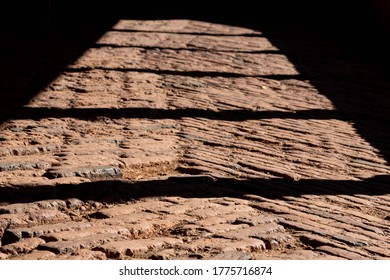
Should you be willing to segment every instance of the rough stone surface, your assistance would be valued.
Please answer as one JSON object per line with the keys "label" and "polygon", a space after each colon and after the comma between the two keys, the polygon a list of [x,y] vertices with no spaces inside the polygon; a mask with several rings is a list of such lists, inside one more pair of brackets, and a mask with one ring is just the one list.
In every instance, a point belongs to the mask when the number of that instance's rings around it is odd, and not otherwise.
{"label": "rough stone surface", "polygon": [[0,253],[0,260],[7,259],[8,257],[8,255],[3,253]]}
{"label": "rough stone surface", "polygon": [[1,247],[0,250],[1,252],[12,255],[24,254],[28,253],[38,247],[39,245],[44,243],[44,240],[40,238],[27,238],[29,239],[24,239],[20,241],[10,244]]}
{"label": "rough stone surface", "polygon": [[[24,64],[4,61],[0,66],[0,91],[8,94],[1,104],[0,146],[0,259],[26,260],[185,259],[337,259],[385,259],[390,257],[389,130],[389,84],[370,67],[350,57],[334,42],[293,34],[271,33],[244,27],[191,20],[121,20],[93,44],[65,64],[59,60],[75,55],[79,42],[54,44],[52,48],[18,46]],[[30,52],[45,53],[44,64],[34,63],[38,56],[28,57]]]}

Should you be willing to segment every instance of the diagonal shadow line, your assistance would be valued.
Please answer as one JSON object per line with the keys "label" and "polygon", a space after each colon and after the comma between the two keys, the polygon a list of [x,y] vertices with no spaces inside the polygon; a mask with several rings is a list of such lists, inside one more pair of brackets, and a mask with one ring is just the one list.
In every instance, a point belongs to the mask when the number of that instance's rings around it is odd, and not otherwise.
{"label": "diagonal shadow line", "polygon": [[128,68],[124,67],[122,68],[118,68],[99,66],[92,67],[71,67],[64,70],[64,72],[76,72],[76,73],[88,71],[99,70],[107,71],[130,72],[139,72],[150,73],[160,75],[171,75],[191,77],[214,77],[237,78],[241,78],[249,77],[269,79],[278,80],[286,80],[291,79],[302,80],[306,80],[306,77],[300,74],[251,74],[232,72],[210,71],[194,71],[161,69],[139,68]]}
{"label": "diagonal shadow line", "polygon": [[205,36],[226,37],[265,37],[260,33],[239,33],[235,34],[223,33],[216,33],[198,32],[194,32],[174,31],[168,31],[150,30],[130,29],[124,29],[114,28],[108,31],[122,32],[127,33],[151,33],[172,34],[184,35]]}
{"label": "diagonal shadow line", "polygon": [[345,120],[345,117],[338,111],[323,109],[300,110],[292,112],[290,111],[261,111],[239,110],[231,110],[215,111],[204,109],[191,108],[175,109],[146,108],[142,107],[128,108],[77,108],[67,109],[55,108],[33,107],[25,107],[6,117],[13,119],[29,119],[36,120],[44,118],[73,118],[89,120],[97,119],[102,117],[106,117],[114,119],[123,118],[137,118],[160,119],[180,119],[189,117],[196,118],[203,118],[213,120],[237,121],[270,119],[314,119],[321,120],[334,119]]}
{"label": "diagonal shadow line", "polygon": [[101,48],[105,47],[114,48],[141,48],[147,50],[165,50],[182,51],[201,52],[224,53],[232,53],[255,54],[283,54],[278,50],[257,50],[251,51],[239,50],[217,49],[207,48],[199,46],[194,45],[193,47],[165,47],[159,46],[137,45],[121,45],[105,43],[97,43],[91,48]]}
{"label": "diagonal shadow line", "polygon": [[50,199],[58,199],[77,198],[85,201],[90,200],[109,202],[120,202],[147,197],[160,196],[178,196],[190,198],[203,198],[228,196],[233,197],[247,197],[251,195],[255,195],[261,198],[280,199],[288,199],[288,197],[298,197],[304,195],[384,195],[389,193],[390,176],[380,175],[359,181],[341,180],[308,179],[297,181],[288,180],[283,178],[271,179],[248,178],[240,180],[233,178],[215,178],[207,176],[196,176],[170,177],[166,179],[162,179],[139,181],[133,181],[118,179],[112,179],[76,184],[61,184],[54,186],[36,186],[32,188],[28,186],[5,186],[0,189],[0,202],[19,203]]}

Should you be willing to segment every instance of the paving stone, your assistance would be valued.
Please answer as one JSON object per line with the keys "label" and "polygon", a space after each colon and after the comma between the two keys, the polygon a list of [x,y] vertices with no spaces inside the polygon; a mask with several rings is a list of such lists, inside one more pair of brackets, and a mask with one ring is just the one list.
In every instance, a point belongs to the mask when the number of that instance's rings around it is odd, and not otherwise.
{"label": "paving stone", "polygon": [[[162,201],[155,200],[152,200],[148,201],[142,202],[120,206],[118,206],[106,209],[101,210],[97,212],[97,216],[104,218],[108,218],[123,215],[132,214],[138,212],[145,211],[154,212],[158,212],[162,209],[171,205],[171,203]],[[144,215],[147,216],[147,214]]]}
{"label": "paving stone", "polygon": [[[163,201],[164,201],[177,205],[182,205],[187,203],[194,204],[191,199],[186,198],[179,196],[163,196],[158,200]],[[197,200],[196,197],[195,200]],[[199,203],[198,204],[199,206]]]}
{"label": "paving stone", "polygon": [[0,172],[6,171],[21,170],[26,170],[41,169],[45,170],[50,168],[52,165],[52,163],[48,161],[38,161],[38,160],[30,162],[26,160],[25,162],[10,162],[4,161],[0,162]]}
{"label": "paving stone", "polygon": [[[377,227],[376,233],[371,227],[367,227],[364,223],[360,221],[355,221],[358,219],[346,218],[339,218],[340,214],[336,215],[327,213],[328,212],[311,209],[309,210],[304,210],[305,212],[313,214],[312,218],[308,217],[309,220],[313,220],[313,217],[320,217],[331,218],[327,220],[332,221],[332,227],[335,227],[334,231],[348,231],[348,237],[350,241],[346,240],[346,242],[355,243],[351,246],[363,246],[361,244],[368,243],[369,239],[378,240],[386,240],[383,236],[383,232],[381,233]],[[289,215],[285,215],[285,218],[300,222],[302,215],[298,216],[287,214]],[[318,221],[324,229],[326,226],[324,225],[330,223],[320,218]],[[317,223],[313,221],[314,225]],[[344,238],[341,235],[340,238]],[[357,239],[363,239],[360,241]]]}
{"label": "paving stone", "polygon": [[126,240],[127,238],[123,236],[116,234],[102,233],[104,234],[96,234],[92,236],[88,236],[79,238],[75,238],[71,240],[65,241],[58,241],[50,242],[43,244],[38,247],[39,250],[45,250],[50,251],[56,254],[68,254],[76,252],[77,250],[86,248],[88,249],[93,248],[107,242],[114,241],[122,240]]}
{"label": "paving stone", "polygon": [[[217,203],[213,203],[210,199],[196,198],[189,199],[176,197],[172,197],[174,198],[164,198],[164,201],[167,201],[175,204],[168,206],[163,209],[161,209],[161,212],[169,214],[182,214],[187,213],[190,215],[195,214],[196,216],[196,211],[198,211],[202,212],[202,209],[211,208],[221,206]],[[183,179],[184,183],[185,182],[187,181]]]}
{"label": "paving stone", "polygon": [[247,200],[239,198],[231,197],[225,196],[227,197],[216,198],[211,200],[211,202],[216,203],[218,203],[222,205],[248,205],[251,203]]}
{"label": "paving stone", "polygon": [[8,258],[9,255],[8,255],[4,253],[1,253],[0,251],[0,260],[4,260]]}
{"label": "paving stone", "polygon": [[[91,217],[99,219],[102,219],[101,222],[116,221],[118,221],[122,219],[128,223],[136,223],[142,221],[146,221],[150,220],[159,219],[160,215],[152,213],[142,211],[136,212],[135,210],[132,214],[131,212],[133,211],[128,208],[122,208],[121,206],[121,209],[112,209],[112,208],[99,211],[90,215]],[[106,210],[110,210],[111,211],[106,211]]]}
{"label": "paving stone", "polygon": [[260,237],[264,234],[278,233],[283,232],[285,231],[284,227],[278,224],[272,223],[267,223],[269,224],[264,224],[251,227],[247,227],[242,229],[230,231],[226,233],[218,234],[216,234],[216,236],[225,238],[230,239],[236,239],[238,240],[250,237],[255,237],[259,236]]}
{"label": "paving stone", "polygon": [[84,238],[90,236],[94,236],[100,234],[116,234],[126,236],[130,236],[130,231],[126,227],[120,226],[115,226],[112,225],[108,226],[93,226],[75,231],[65,231],[42,235],[39,237],[47,242],[60,241],[70,241],[74,239]]}
{"label": "paving stone", "polygon": [[251,260],[253,257],[252,253],[243,251],[229,251],[225,252],[219,253],[209,258],[209,260]]}
{"label": "paving stone", "polygon": [[[389,258],[389,197],[385,194],[390,170],[383,147],[387,147],[387,127],[375,116],[385,116],[388,110],[383,93],[389,92],[386,81],[376,77],[373,71],[339,54],[338,47],[314,40],[288,36],[288,46],[305,46],[305,61],[301,60],[301,74],[280,46],[273,46],[266,34],[247,28],[190,20],[121,20],[91,48],[52,81],[19,110],[11,113],[15,118],[4,120],[0,128],[0,190],[18,203],[7,205],[4,198],[0,203],[0,252],[0,259],[104,259],[108,258],[139,259],[230,259],[372,259]],[[92,204],[100,195],[92,191],[85,195],[91,202],[81,202],[78,192],[63,201],[54,199],[25,203],[17,199],[33,199],[23,191],[49,197],[62,193],[45,191],[86,182],[91,186],[98,180],[113,180],[112,197],[99,197],[116,203]],[[30,90],[31,83],[19,77],[18,63],[6,63],[6,86],[11,103],[18,98],[12,94]],[[39,81],[49,69],[29,67],[27,58],[23,73]],[[122,183],[131,180],[124,196],[116,191],[115,180],[120,178]],[[58,57],[57,52],[70,51],[66,45],[45,57]],[[313,64],[316,71],[310,71],[311,81],[302,78]],[[354,123],[342,119],[345,112],[361,129],[357,132]],[[332,57],[314,57],[323,50]],[[353,65],[354,71],[345,71],[343,65]],[[330,87],[325,83],[318,89],[318,81],[329,81]],[[370,139],[382,150],[373,149]],[[286,38],[275,33],[279,41]],[[366,194],[378,190],[380,195]],[[369,88],[369,97],[362,88]],[[23,56],[25,48],[18,46]],[[374,133],[366,140],[367,132]]]}
{"label": "paving stone", "polygon": [[381,256],[386,258],[390,258],[390,250],[389,246],[384,246],[384,248],[373,246],[368,246],[364,248],[364,249],[373,254]]}
{"label": "paving stone", "polygon": [[113,166],[94,166],[90,167],[79,167],[69,168],[51,169],[46,172],[44,176],[50,179],[60,178],[65,177],[84,177],[90,179],[101,179],[122,178],[122,173],[119,167]]}
{"label": "paving stone", "polygon": [[243,238],[245,239],[235,241],[227,242],[226,244],[227,246],[221,251],[225,251],[224,252],[233,250],[236,251],[259,252],[260,252],[266,249],[266,247],[265,243],[261,240],[253,238]]}
{"label": "paving stone", "polygon": [[[282,224],[288,227],[296,229],[310,232],[330,238],[334,240],[340,241],[348,245],[357,247],[364,246],[368,246],[367,238],[363,236],[359,236],[364,240],[359,240],[349,236],[339,234],[340,230],[335,228],[328,227],[326,230],[324,229],[325,225],[317,224],[313,222],[311,226],[302,222],[297,222],[284,220],[280,222]],[[353,235],[351,233],[343,232],[349,235]]]}
{"label": "paving stone", "polygon": [[27,211],[33,211],[38,210],[40,209],[38,205],[34,203],[19,203],[15,204],[12,204],[0,207],[0,214],[11,214],[24,213]]}
{"label": "paving stone", "polygon": [[194,238],[188,239],[188,241],[185,241],[183,245],[180,245],[181,249],[191,252],[196,253],[203,251],[207,251],[208,252],[213,251],[214,253],[218,253],[222,251],[225,246],[224,245],[227,241],[226,239],[222,238],[210,238],[210,236],[205,237],[207,238],[202,238],[202,236],[198,235],[194,235]]}
{"label": "paving stone", "polygon": [[248,218],[247,217],[241,218],[237,218],[234,222],[234,224],[247,224],[251,226],[255,226],[261,224],[271,223],[275,223],[281,220],[281,218],[274,216],[258,214],[256,215],[254,215]]}
{"label": "paving stone", "polygon": [[[11,214],[4,214],[0,215],[0,236],[3,242],[9,242],[4,240],[11,236],[9,231],[5,231],[6,228],[13,229],[17,227],[33,226],[37,224],[48,223],[65,222],[70,221],[70,217],[57,210],[47,209],[38,210],[25,213]],[[18,239],[10,238],[16,241]],[[8,234],[5,237],[4,234]]]}
{"label": "paving stone", "polygon": [[218,235],[224,233],[232,231],[236,231],[243,228],[250,227],[246,224],[241,224],[237,225],[231,224],[227,224],[223,223],[225,224],[218,224],[209,226],[201,227],[198,229],[206,231],[212,234]]}
{"label": "paving stone", "polygon": [[26,146],[20,146],[4,147],[0,147],[0,156],[3,157],[13,155],[17,156],[28,155],[40,154],[43,153],[56,152],[60,151],[61,147],[60,145],[28,145]]}
{"label": "paving stone", "polygon": [[130,222],[126,220],[126,216],[122,218],[112,218],[105,220],[101,221],[102,226],[103,225],[113,225],[122,226],[127,229],[129,233],[128,235],[133,237],[134,238],[142,238],[150,236],[159,232],[161,230],[155,226],[155,222],[153,221],[144,221],[136,222],[131,218],[130,217]]}
{"label": "paving stone", "polygon": [[67,198],[65,202],[67,207],[67,208],[72,209],[76,209],[81,208],[84,204],[85,203],[81,200],[76,198],[68,198],[68,200]]}
{"label": "paving stone", "polygon": [[70,254],[61,255],[57,255],[51,259],[58,260],[105,260],[107,259],[106,255],[102,252],[98,251],[94,251],[89,249],[81,249],[77,251],[69,255]]}
{"label": "paving stone", "polygon": [[82,177],[67,177],[53,178],[49,180],[48,178],[44,177],[46,180],[40,185],[48,186],[46,185],[51,185],[55,186],[60,185],[77,185],[82,183],[91,182],[91,179]]}
{"label": "paving stone", "polygon": [[[0,186],[10,187],[14,188],[18,188],[22,190],[25,188],[38,187],[46,187],[54,185],[48,179],[40,176],[45,172],[42,170],[34,170],[22,171],[19,170],[15,171],[6,171],[0,172]],[[10,201],[15,201],[16,197],[12,197]],[[5,192],[6,195],[7,189],[0,189],[0,190]]]}
{"label": "paving stone", "polygon": [[[164,173],[164,168],[165,166],[166,170],[174,169],[177,158],[177,154],[171,155],[160,155],[162,154],[144,156],[132,157],[128,154],[126,155],[129,158],[121,158],[121,163],[122,163],[131,171],[140,167],[146,167],[154,165],[162,165],[159,169],[160,172]],[[141,174],[140,173],[139,178],[143,178]],[[131,177],[131,174],[127,174],[130,175]]]}
{"label": "paving stone", "polygon": [[55,209],[43,209],[28,213],[27,213],[29,220],[29,224],[33,225],[36,224],[51,223],[66,222],[71,221],[71,218],[67,215]]}
{"label": "paving stone", "polygon": [[[160,220],[161,216],[156,214],[145,212],[139,212],[137,213],[125,214],[117,216],[113,215],[113,217],[100,219],[93,221],[97,224],[114,225],[134,224],[138,224],[143,222],[156,221]],[[101,217],[100,211],[99,213],[98,211],[96,216]],[[96,214],[92,214],[93,217]]]}
{"label": "paving stone", "polygon": [[[193,210],[194,209],[193,207],[195,206],[187,205],[184,203],[183,205],[179,205],[175,204],[176,205],[170,205],[164,208],[159,210],[162,213],[168,215],[178,215],[186,213]],[[196,209],[203,208],[200,206],[196,206]]]}
{"label": "paving stone", "polygon": [[[206,227],[209,226],[220,224],[228,224],[226,223],[233,224],[251,224],[251,222],[247,222],[253,217],[254,218],[256,217],[251,215],[253,214],[249,214],[245,212],[243,213],[238,212],[238,213],[229,214],[223,215],[219,215],[208,217],[204,219],[196,219],[195,223],[200,226]],[[245,222],[240,222],[236,223],[235,221],[239,221],[241,220],[245,220]]]}
{"label": "paving stone", "polygon": [[236,251],[257,252],[262,251],[266,248],[265,244],[262,240],[253,238],[244,238],[240,240],[232,240],[216,237],[218,238],[211,238],[203,239],[205,238],[196,239],[182,245],[180,246],[185,250],[189,250],[189,251],[198,253],[205,252],[211,252],[218,253],[223,252]]}
{"label": "paving stone", "polygon": [[23,238],[27,238],[38,237],[42,235],[56,232],[69,231],[75,231],[91,227],[91,224],[87,222],[67,222],[65,223],[61,223],[35,226],[31,227],[9,228],[5,231],[2,239],[3,245],[4,245],[16,242]]}
{"label": "paving stone", "polygon": [[154,220],[153,223],[155,227],[162,230],[167,229],[171,229],[175,227],[180,224],[190,224],[195,222],[197,220],[193,217],[189,216],[185,214],[178,214],[174,215],[161,215],[159,220]]}
{"label": "paving stone", "polygon": [[290,245],[295,243],[296,241],[294,237],[287,233],[286,233],[280,232],[282,233],[272,233],[258,234],[254,237],[261,239],[265,244],[267,249],[270,250],[274,250],[282,248]]}
{"label": "paving stone", "polygon": [[35,250],[30,253],[23,255],[18,256],[14,256],[13,259],[20,260],[49,260],[55,257],[56,256],[53,252],[47,251],[37,250]]}
{"label": "paving stone", "polygon": [[1,214],[0,217],[0,236],[2,239],[4,232],[5,232],[7,228],[12,227],[23,226],[27,226],[28,224],[28,222],[26,220],[26,216],[23,214]]}
{"label": "paving stone", "polygon": [[225,215],[238,212],[245,213],[256,213],[257,211],[251,207],[246,205],[240,205],[228,206],[217,204],[211,204],[208,207],[188,212],[185,214],[192,216],[198,217],[199,219],[203,219],[216,215]]}
{"label": "paving stone", "polygon": [[321,251],[335,256],[340,257],[351,260],[363,260],[368,258],[366,257],[361,255],[350,251],[339,248],[328,246],[324,245],[316,248],[317,251]]}
{"label": "paving stone", "polygon": [[67,207],[67,203],[63,200],[55,199],[51,199],[53,200],[45,200],[36,202],[37,206],[41,209],[62,209],[66,209]]}
{"label": "paving stone", "polygon": [[[299,238],[302,243],[311,246],[315,249],[315,248],[324,246],[337,248],[341,250],[346,250],[350,252],[359,254],[367,258],[370,258],[370,254],[366,252],[366,246],[362,247],[358,247],[345,245],[345,242],[342,242],[342,240],[336,240],[331,237],[326,237],[313,234],[309,233],[303,233]],[[364,250],[359,249],[364,247]]]}
{"label": "paving stone", "polygon": [[[319,216],[331,218],[336,221],[340,223],[337,223],[341,226],[346,225],[352,225],[366,234],[375,233],[379,235],[383,235],[383,231],[379,228],[378,227],[370,226],[360,219],[359,220],[355,218],[350,216],[346,216],[339,214],[331,213],[324,211],[320,211],[312,209],[311,208],[308,212]],[[316,205],[322,205],[320,206],[326,209],[327,207],[327,203],[316,202]],[[340,196],[332,196],[331,200],[336,200],[336,201],[340,200]]]}
{"label": "paving stone", "polygon": [[[236,74],[249,75],[265,75],[271,71],[273,65],[280,64],[286,67],[279,68],[280,74],[292,75],[296,75],[297,73],[293,66],[289,63],[284,55],[274,54],[251,54],[252,60],[262,61],[260,65],[237,59],[233,64],[230,58],[230,65],[225,64],[221,65],[221,61],[228,61],[230,57],[225,54],[214,54],[210,52],[204,53],[200,51],[193,52],[189,55],[188,51],[176,50],[166,50],[173,53],[165,53],[170,56],[163,65],[159,60],[160,50],[151,50],[141,53],[141,50],[136,48],[122,49],[117,49],[113,55],[110,48],[99,48],[95,49],[91,49],[80,59],[73,65],[68,66],[71,68],[110,68],[125,69],[129,67],[141,70],[145,68],[172,71],[201,71],[204,69],[215,72],[228,71]],[[207,55],[208,59],[206,61],[204,55]],[[249,54],[244,57],[248,59]],[[133,59],[128,60],[129,56]],[[184,63],[185,60],[189,63]],[[234,63],[239,60],[239,63]]]}
{"label": "paving stone", "polygon": [[110,242],[98,247],[97,249],[105,253],[108,258],[121,258],[125,256],[136,257],[147,252],[151,250],[160,250],[164,246],[173,246],[181,244],[183,242],[179,239],[172,238],[166,237],[156,237],[158,238],[145,239],[141,239],[122,241]]}
{"label": "paving stone", "polygon": [[139,212],[141,213],[125,214],[127,215],[116,216],[112,218],[97,220],[93,222],[97,225],[122,225],[132,230],[138,227],[146,229],[149,228],[153,228],[157,231],[174,227],[176,225],[182,223],[191,223],[195,221],[195,218],[185,215],[168,215],[156,214],[145,212]]}
{"label": "paving stone", "polygon": [[297,249],[297,250],[277,252],[272,251],[271,255],[270,253],[269,255],[268,251],[266,255],[260,254],[259,259],[268,260],[305,260],[303,261],[312,260],[345,260],[345,258],[337,256],[323,252],[314,251],[305,249]]}
{"label": "paving stone", "polygon": [[177,256],[178,250],[173,248],[170,248],[166,249],[158,250],[157,252],[153,252],[150,256],[149,259],[156,260],[173,260],[177,258]]}
{"label": "paving stone", "polygon": [[[284,217],[288,215],[292,217],[297,217],[302,220],[304,219],[314,221],[320,222],[323,221],[325,222],[330,221],[316,215],[311,215],[304,212],[305,209],[301,209],[297,210],[295,206],[291,205],[286,202],[270,202],[268,199],[267,202],[254,203],[253,206],[261,210],[262,210],[276,214],[280,214]],[[264,198],[258,197],[260,200],[264,200]],[[254,199],[254,196],[247,196],[249,197],[253,197]]]}
{"label": "paving stone", "polygon": [[183,236],[196,236],[207,237],[213,235],[209,231],[198,226],[194,224],[178,224],[177,226],[173,227],[170,231],[170,232],[172,235]]}
{"label": "paving stone", "polygon": [[27,239],[23,239],[17,242],[0,247],[0,252],[1,252],[13,255],[24,254],[28,253],[42,244],[46,242],[43,239],[39,238],[29,238]]}
{"label": "paving stone", "polygon": [[325,237],[313,234],[307,233],[302,233],[299,237],[301,242],[304,244],[314,247],[314,248],[322,246],[335,246],[335,242],[330,240],[329,238],[325,238]]}

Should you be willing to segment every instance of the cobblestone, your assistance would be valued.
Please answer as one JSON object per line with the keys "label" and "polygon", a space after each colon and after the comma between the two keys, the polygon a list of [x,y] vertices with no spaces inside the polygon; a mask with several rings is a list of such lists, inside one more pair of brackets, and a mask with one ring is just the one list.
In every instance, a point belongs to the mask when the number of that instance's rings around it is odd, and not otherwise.
{"label": "cobblestone", "polygon": [[74,231],[65,231],[54,233],[39,236],[47,242],[60,241],[68,241],[77,238],[81,238],[103,234],[116,234],[120,235],[129,236],[131,232],[126,228],[122,226],[118,226],[110,225],[111,226],[101,227],[93,226],[88,228],[77,230],[77,236]]}
{"label": "cobblestone", "polygon": [[264,234],[275,233],[283,232],[284,231],[284,227],[278,224],[271,223],[260,225],[259,225],[251,227],[244,227],[246,228],[231,231],[221,234],[217,235],[224,238],[240,240],[244,238],[251,237],[255,237],[260,236]]}
{"label": "cobblestone", "polygon": [[68,254],[62,255],[58,257],[53,257],[53,259],[58,260],[105,260],[107,259],[106,255],[102,252],[98,251],[94,251],[87,249],[81,249],[79,250],[74,252],[70,255]]}
{"label": "cobblestone", "polygon": [[8,258],[8,255],[3,253],[0,253],[0,260],[3,260]]}
{"label": "cobblestone", "polygon": [[85,248],[90,249],[88,248],[93,248],[99,245],[107,242],[120,240],[124,240],[127,238],[118,234],[106,233],[100,233],[102,234],[97,234],[90,236],[75,238],[71,240],[63,241],[58,241],[48,242],[39,246],[38,249],[41,250],[45,250],[53,252],[56,254],[72,254],[78,250]]}
{"label": "cobblestone", "polygon": [[214,254],[218,254],[222,252],[238,251],[255,252],[259,252],[265,250],[266,247],[264,242],[261,239],[247,238],[239,240],[230,240],[222,238],[209,238],[207,239],[201,239],[193,240],[189,243],[185,243],[182,247],[187,250],[197,253],[201,253],[204,251]]}
{"label": "cobblestone", "polygon": [[27,238],[29,239],[24,239],[14,243],[3,246],[0,249],[0,251],[7,254],[14,255],[24,254],[28,253],[39,246],[40,245],[44,243],[44,240],[40,238]]}
{"label": "cobblestone", "polygon": [[[390,255],[390,233],[388,184],[390,173],[388,147],[389,132],[384,120],[388,110],[388,85],[359,63],[351,62],[338,51],[338,46],[293,35],[276,37],[253,29],[192,20],[120,20],[90,48],[60,71],[56,78],[45,83],[28,102],[13,112],[6,111],[0,127],[0,259],[24,260],[189,259],[311,259],[388,259]],[[19,81],[13,70],[5,82],[17,80],[18,87],[6,89],[13,101],[29,93],[36,82]],[[29,69],[34,71],[34,81],[50,69]],[[58,55],[49,51],[46,57],[55,65]],[[288,38],[288,48],[277,42]],[[353,65],[353,72],[339,65]],[[63,54],[72,50],[64,45]]]}
{"label": "cobblestone", "polygon": [[16,260],[48,260],[56,257],[56,256],[53,252],[47,251],[39,251],[35,250],[31,252],[31,253],[23,255],[17,256]]}
{"label": "cobblestone", "polygon": [[228,252],[223,252],[215,255],[215,256],[210,257],[210,260],[250,260],[254,257],[253,256],[252,254],[248,252],[238,251],[226,251]]}
{"label": "cobblestone", "polygon": [[310,250],[305,250],[299,249],[293,251],[287,252],[283,252],[283,254],[275,254],[262,256],[262,259],[279,260],[287,258],[287,259],[296,260],[346,260],[345,258],[331,254],[329,254],[322,252],[318,252]]}
{"label": "cobblestone", "polygon": [[[113,217],[131,214],[133,214],[140,211],[141,210],[145,211],[146,210],[150,212],[157,212],[170,206],[170,203],[161,201],[153,201],[147,200],[149,201],[126,205],[110,208],[99,211],[97,214],[99,216],[108,218]],[[149,213],[145,213],[145,217],[147,218],[149,214],[149,216],[153,216],[153,214]],[[136,216],[133,217],[136,218]]]}
{"label": "cobblestone", "polygon": [[97,166],[95,167],[89,167],[81,168],[83,167],[72,168],[54,169],[50,169],[46,172],[44,176],[50,179],[60,178],[65,177],[85,177],[91,179],[102,179],[117,178],[121,178],[122,176],[120,169],[116,167],[110,166]]}
{"label": "cobblestone", "polygon": [[338,248],[326,246],[319,246],[321,247],[317,247],[316,250],[320,251],[333,255],[347,259],[351,259],[356,260],[366,259],[367,257],[356,253],[345,250]]}
{"label": "cobblestone", "polygon": [[99,250],[105,253],[108,257],[112,258],[116,258],[124,256],[137,257],[151,250],[160,250],[164,245],[169,246],[173,246],[181,243],[181,239],[176,239],[164,237],[160,237],[162,238],[142,239],[132,240],[111,242],[97,248]]}
{"label": "cobblestone", "polygon": [[42,225],[30,227],[26,227],[8,228],[4,233],[2,240],[3,244],[7,244],[12,243],[18,241],[23,238],[27,238],[36,237],[46,234],[57,232],[77,230],[86,228],[91,227],[91,224],[87,222],[82,223],[72,222],[66,223],[58,223],[54,224]]}
{"label": "cobblestone", "polygon": [[241,225],[227,224],[224,223],[222,224],[213,225],[209,226],[205,226],[198,229],[203,230],[215,235],[221,234],[227,232],[233,231],[239,229],[244,228],[248,225],[239,224]]}

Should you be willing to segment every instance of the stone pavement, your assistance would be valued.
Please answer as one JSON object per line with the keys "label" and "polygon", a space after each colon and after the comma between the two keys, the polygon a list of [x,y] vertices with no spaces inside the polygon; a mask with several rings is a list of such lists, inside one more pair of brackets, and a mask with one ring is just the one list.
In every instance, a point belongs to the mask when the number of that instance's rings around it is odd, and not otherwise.
{"label": "stone pavement", "polygon": [[[370,100],[348,99],[357,88],[362,89],[362,80],[341,80],[345,70],[370,77],[364,65],[345,63],[343,53],[332,45],[323,45],[332,52],[332,76],[321,59],[306,61],[310,71],[305,73],[262,32],[248,28],[189,20],[161,20],[151,21],[123,20],[118,23],[17,112],[0,125],[0,259],[36,260],[63,259],[381,259],[390,257],[390,195],[388,191],[390,167],[387,161],[389,132],[372,122],[368,125],[375,133],[375,147],[354,122],[362,113],[377,110],[378,116],[388,108],[387,98],[370,109]],[[380,94],[388,89],[388,85],[370,80]],[[315,52],[316,45],[308,41],[303,52]],[[327,81],[321,89],[313,81],[320,78]],[[368,122],[372,120],[364,115],[361,119]]]}

